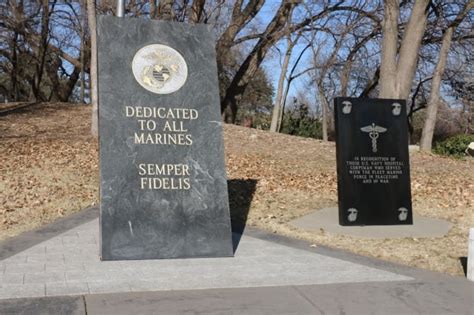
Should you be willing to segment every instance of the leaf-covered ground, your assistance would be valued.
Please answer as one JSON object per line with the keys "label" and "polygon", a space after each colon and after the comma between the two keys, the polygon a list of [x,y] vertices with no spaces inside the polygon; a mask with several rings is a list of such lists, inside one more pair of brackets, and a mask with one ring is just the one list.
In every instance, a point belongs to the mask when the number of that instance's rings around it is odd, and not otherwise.
{"label": "leaf-covered ground", "polygon": [[[325,231],[309,232],[297,229],[287,223],[291,220],[319,209],[337,204],[336,186],[335,147],[333,143],[278,134],[230,125],[224,125],[226,156],[232,218],[272,232],[307,240],[314,244],[325,245],[404,264],[461,276],[463,271],[459,258],[467,256],[468,234],[469,227],[473,226],[474,194],[474,160],[456,160],[428,154],[416,153],[411,154],[412,190],[414,211],[419,215],[447,220],[453,223],[453,227],[445,237],[432,238],[365,239],[331,234]],[[1,220],[0,239],[4,239],[47,223],[57,218],[98,203],[98,142],[90,136],[90,107],[67,104],[41,104],[19,112],[0,117],[0,206]]]}

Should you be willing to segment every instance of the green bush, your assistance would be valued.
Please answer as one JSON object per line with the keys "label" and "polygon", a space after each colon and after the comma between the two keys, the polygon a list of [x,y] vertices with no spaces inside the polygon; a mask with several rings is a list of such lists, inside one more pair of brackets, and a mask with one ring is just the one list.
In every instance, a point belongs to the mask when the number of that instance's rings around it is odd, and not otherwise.
{"label": "green bush", "polygon": [[466,134],[459,134],[449,138],[443,141],[436,144],[433,150],[437,154],[450,156],[459,157],[465,156],[465,151],[469,144],[474,141],[474,135]]}
{"label": "green bush", "polygon": [[320,120],[312,115],[311,114],[308,107],[304,104],[300,104],[294,108],[285,112],[281,130],[282,133],[304,137],[309,137],[318,139],[322,139],[322,126]]}

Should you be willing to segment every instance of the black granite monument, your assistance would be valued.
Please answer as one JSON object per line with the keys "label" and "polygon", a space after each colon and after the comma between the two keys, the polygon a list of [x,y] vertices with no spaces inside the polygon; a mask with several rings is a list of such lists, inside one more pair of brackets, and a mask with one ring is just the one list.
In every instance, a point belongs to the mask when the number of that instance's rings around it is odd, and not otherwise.
{"label": "black granite monument", "polygon": [[344,226],[355,225],[392,225],[413,224],[410,183],[406,106],[404,100],[349,98],[335,98],[335,105],[336,146],[338,183],[339,217],[339,224]]}
{"label": "black granite monument", "polygon": [[207,26],[107,16],[99,16],[98,21],[98,64],[101,210],[100,215],[101,237],[101,259],[108,260],[233,256],[223,145],[214,40]]}

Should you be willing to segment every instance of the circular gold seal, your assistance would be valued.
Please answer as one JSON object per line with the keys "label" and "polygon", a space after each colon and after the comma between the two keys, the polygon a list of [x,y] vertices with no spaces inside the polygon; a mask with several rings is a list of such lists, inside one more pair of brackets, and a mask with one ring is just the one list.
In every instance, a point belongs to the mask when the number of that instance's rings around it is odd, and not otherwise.
{"label": "circular gold seal", "polygon": [[170,94],[180,89],[186,81],[188,72],[186,63],[181,54],[174,49],[168,46],[160,44],[153,44],[140,48],[135,55],[132,62],[132,70],[135,78],[142,87],[151,92],[158,94]]}

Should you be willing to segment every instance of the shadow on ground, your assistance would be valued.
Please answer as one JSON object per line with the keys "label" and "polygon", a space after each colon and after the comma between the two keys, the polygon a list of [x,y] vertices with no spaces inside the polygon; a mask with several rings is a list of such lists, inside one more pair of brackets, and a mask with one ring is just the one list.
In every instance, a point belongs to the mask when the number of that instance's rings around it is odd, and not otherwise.
{"label": "shadow on ground", "polygon": [[[99,207],[95,206],[57,220],[52,223],[24,233],[18,236],[6,240],[0,241],[0,261],[27,249],[44,241],[67,231],[79,225],[95,219],[99,216]],[[257,180],[253,179],[234,179],[228,181],[228,185],[230,209],[233,238],[233,248],[235,252],[239,243],[246,224],[247,218],[252,200],[256,189]]]}
{"label": "shadow on ground", "polygon": [[257,180],[255,179],[233,179],[228,181],[228,186],[229,198],[230,212],[233,236],[233,243],[234,253],[235,253],[246,225],[248,215],[251,203],[256,190]]}
{"label": "shadow on ground", "polygon": [[463,270],[465,276],[467,277],[467,257],[459,257],[459,260],[462,266]]}

